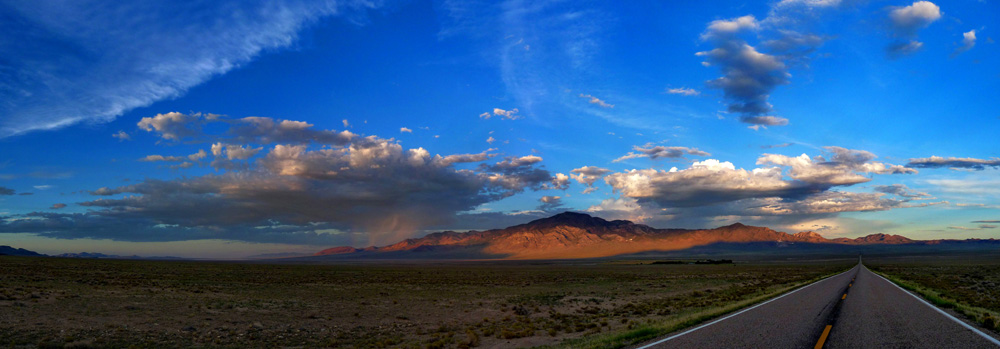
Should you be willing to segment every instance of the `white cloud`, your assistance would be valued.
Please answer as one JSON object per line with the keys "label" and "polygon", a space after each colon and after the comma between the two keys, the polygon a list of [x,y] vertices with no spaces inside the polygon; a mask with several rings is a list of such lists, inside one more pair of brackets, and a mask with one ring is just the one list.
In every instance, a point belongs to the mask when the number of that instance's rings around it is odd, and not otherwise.
{"label": "white cloud", "polygon": [[895,8],[889,13],[889,17],[894,29],[898,35],[905,36],[911,36],[916,35],[917,30],[927,26],[941,18],[940,8],[932,2],[926,1],[917,1],[908,6]]}
{"label": "white cloud", "polygon": [[666,89],[667,93],[674,94],[678,94],[686,96],[696,96],[700,94],[700,92],[692,88],[681,87],[679,88],[672,88]]}
{"label": "white cloud", "polygon": [[743,31],[755,31],[760,27],[758,22],[755,17],[751,15],[749,15],[729,20],[715,20],[709,23],[705,33],[702,34],[703,39],[710,40],[713,36],[722,35],[728,35],[737,33]]}
{"label": "white cloud", "polygon": [[896,174],[915,173],[913,169],[871,161],[875,156],[869,152],[835,147],[825,147],[832,157],[828,160],[821,156],[811,158],[805,154],[795,157],[773,154],[764,154],[757,161],[757,165],[777,165],[772,167],[762,167],[751,170],[737,169],[732,163],[711,159],[693,163],[689,169],[667,171],[652,169],[638,169],[610,174],[604,179],[614,190],[623,196],[656,203],[663,207],[681,207],[702,206],[754,198],[801,198],[823,192],[835,186],[846,186],[871,181],[865,174]]}
{"label": "white cloud", "polygon": [[603,178],[607,174],[611,172],[611,170],[594,166],[583,166],[585,167],[576,168],[571,171],[570,177],[585,185],[587,188],[584,193],[589,193],[594,191],[597,189],[592,185],[597,181]]}
{"label": "white cloud", "polygon": [[175,156],[150,155],[149,155],[145,157],[138,160],[140,161],[147,162],[168,162],[183,161],[184,159],[183,157]]}
{"label": "white cloud", "polygon": [[410,129],[406,127],[401,127],[400,130],[401,133],[411,133],[413,132],[412,129]]}
{"label": "white cloud", "polygon": [[975,46],[977,38],[976,37],[976,30],[970,30],[970,31],[963,33],[962,45],[954,51],[953,56],[969,50]]}
{"label": "white cloud", "polygon": [[923,47],[923,43],[914,39],[917,35],[918,30],[926,27],[941,18],[940,8],[932,2],[926,1],[918,1],[909,6],[894,8],[889,14],[890,27],[897,38],[906,39],[912,39],[907,41],[896,41],[887,45],[887,52],[890,58],[896,58],[914,53],[918,51]]}
{"label": "white cloud", "polygon": [[602,100],[598,98],[588,94],[584,94],[580,93],[578,97],[589,99],[589,103],[597,105],[604,108],[614,108],[614,104],[609,104]]}
{"label": "white cloud", "polygon": [[188,155],[188,159],[192,161],[197,161],[203,159],[208,156],[204,149],[200,149],[199,151],[193,154]]}
{"label": "white cloud", "polygon": [[131,136],[127,133],[121,130],[111,136],[118,139],[121,141],[127,140],[131,140]]}

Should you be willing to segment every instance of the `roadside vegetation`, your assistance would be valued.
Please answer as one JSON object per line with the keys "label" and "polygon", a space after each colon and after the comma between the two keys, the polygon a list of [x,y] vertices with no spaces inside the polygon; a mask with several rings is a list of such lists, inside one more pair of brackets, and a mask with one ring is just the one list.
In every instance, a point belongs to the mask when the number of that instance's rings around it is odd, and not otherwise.
{"label": "roadside vegetation", "polygon": [[931,303],[940,307],[951,309],[993,331],[1000,332],[1000,261],[991,255],[980,258],[925,259],[921,261],[904,260],[865,262],[870,269],[906,289],[915,292]]}
{"label": "roadside vegetation", "polygon": [[446,348],[536,346],[589,347],[618,347],[641,342],[721,315],[850,267],[852,260],[811,264],[654,264],[647,262],[603,262],[379,263],[327,265],[307,265],[0,257],[0,347],[183,347],[194,346],[231,347],[273,347],[277,346]]}

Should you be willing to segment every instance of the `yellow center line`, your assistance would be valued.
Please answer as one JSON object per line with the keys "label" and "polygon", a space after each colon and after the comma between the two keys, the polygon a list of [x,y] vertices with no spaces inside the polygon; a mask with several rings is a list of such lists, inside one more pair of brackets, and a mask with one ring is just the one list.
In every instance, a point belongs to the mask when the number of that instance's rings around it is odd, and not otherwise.
{"label": "yellow center line", "polygon": [[851,283],[850,282],[849,287],[852,287],[853,284]]}
{"label": "yellow center line", "polygon": [[842,296],[842,300],[846,299],[846,293]]}
{"label": "yellow center line", "polygon": [[824,330],[820,338],[816,344],[814,348],[815,349],[821,349],[824,345],[827,338],[832,327],[832,325],[827,325]]}

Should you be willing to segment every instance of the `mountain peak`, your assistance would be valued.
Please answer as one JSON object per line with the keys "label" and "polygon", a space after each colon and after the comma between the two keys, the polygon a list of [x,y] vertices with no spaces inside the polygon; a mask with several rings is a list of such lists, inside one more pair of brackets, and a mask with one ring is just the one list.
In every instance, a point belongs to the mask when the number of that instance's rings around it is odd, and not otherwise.
{"label": "mountain peak", "polygon": [[567,211],[545,218],[538,219],[525,224],[528,226],[545,227],[549,227],[562,225],[579,227],[602,226],[607,226],[611,225],[610,222],[601,218],[592,216],[587,214]]}

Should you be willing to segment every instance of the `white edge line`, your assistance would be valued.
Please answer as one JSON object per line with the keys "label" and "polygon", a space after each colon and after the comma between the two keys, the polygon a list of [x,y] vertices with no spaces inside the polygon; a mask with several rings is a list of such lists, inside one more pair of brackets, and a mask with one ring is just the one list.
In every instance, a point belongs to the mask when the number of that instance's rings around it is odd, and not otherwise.
{"label": "white edge line", "polygon": [[[878,274],[879,273],[872,272],[872,273],[892,285],[898,288],[904,292],[950,319],[968,329],[998,346],[1000,346],[1000,341],[993,337],[973,327],[961,320],[955,317],[941,309],[931,304],[922,298],[904,289],[895,283]],[[870,272],[871,272],[867,267],[864,268]]]}
{"label": "white edge line", "polygon": [[842,273],[827,277],[783,294],[779,296],[729,315],[711,322],[663,339],[638,348],[636,349],[646,349],[651,347],[668,341],[703,328],[717,323],[741,314],[779,299],[804,289],[831,278],[842,275],[855,269],[852,266],[852,268]]}

